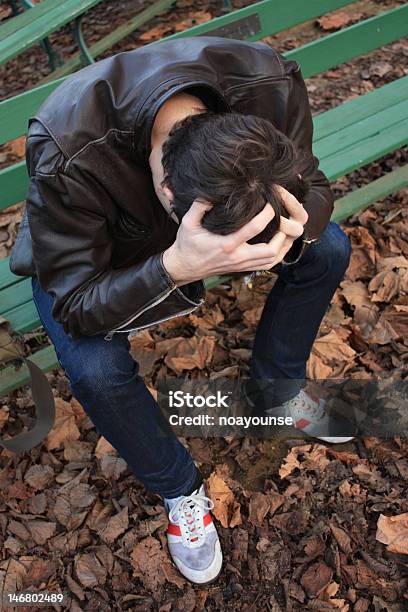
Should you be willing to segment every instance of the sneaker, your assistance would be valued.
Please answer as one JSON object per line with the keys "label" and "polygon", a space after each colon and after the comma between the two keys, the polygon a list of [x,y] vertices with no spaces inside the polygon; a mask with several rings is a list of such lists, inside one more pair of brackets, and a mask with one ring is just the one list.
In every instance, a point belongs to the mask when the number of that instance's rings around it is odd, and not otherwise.
{"label": "sneaker", "polygon": [[204,584],[214,581],[221,572],[223,558],[219,538],[210,512],[214,506],[213,502],[206,496],[204,486],[202,486],[190,495],[164,500],[169,519],[167,534],[168,547],[171,556],[180,573],[193,583]]}
{"label": "sneaker", "polygon": [[287,417],[291,417],[295,428],[299,429],[308,435],[329,443],[343,443],[348,442],[354,439],[357,432],[357,427],[353,422],[338,414],[328,415],[326,411],[326,403],[324,399],[313,396],[308,392],[302,389],[295,397],[287,401],[277,408],[273,408],[266,410],[267,414],[272,415],[281,414]]}
{"label": "sneaker", "polygon": [[247,404],[251,407],[253,414],[260,416],[267,414],[271,416],[291,417],[295,428],[299,429],[308,435],[329,443],[343,443],[348,442],[355,438],[357,431],[356,425],[349,420],[337,414],[329,416],[326,411],[326,403],[324,399],[316,397],[310,393],[301,389],[295,397],[280,405],[272,408],[267,408],[269,387],[268,381],[261,383],[250,379],[243,386],[243,395]]}

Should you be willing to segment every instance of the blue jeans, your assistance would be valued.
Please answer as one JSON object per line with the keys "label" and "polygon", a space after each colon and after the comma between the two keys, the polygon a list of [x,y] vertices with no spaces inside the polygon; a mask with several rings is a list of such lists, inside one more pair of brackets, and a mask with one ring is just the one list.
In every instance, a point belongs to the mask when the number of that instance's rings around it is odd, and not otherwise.
{"label": "blue jeans", "polygon": [[[167,497],[176,497],[191,490],[197,475],[197,469],[190,455],[175,435],[162,435],[168,431],[166,419],[139,374],[139,367],[129,353],[130,345],[126,334],[115,334],[110,342],[104,340],[104,334],[73,339],[51,315],[52,299],[41,287],[35,276],[32,280],[33,296],[42,323],[55,348],[58,360],[70,383],[73,395],[80,402],[100,433],[112,444],[131,467],[136,477],[152,491]],[[251,367],[251,379],[274,379],[291,382],[304,378],[308,358],[321,321],[334,293],[348,265],[350,254],[350,242],[338,225],[330,223],[318,241],[312,244],[298,263],[291,266],[277,266],[279,277],[267,299],[256,334]],[[293,386],[290,391],[293,396]]]}

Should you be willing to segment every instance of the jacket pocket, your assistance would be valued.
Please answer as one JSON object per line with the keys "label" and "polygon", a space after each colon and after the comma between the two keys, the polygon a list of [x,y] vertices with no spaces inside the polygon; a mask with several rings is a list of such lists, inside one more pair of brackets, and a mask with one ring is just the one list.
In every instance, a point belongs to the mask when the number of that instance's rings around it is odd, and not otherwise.
{"label": "jacket pocket", "polygon": [[19,276],[33,276],[36,272],[33,259],[32,244],[26,206],[22,220],[20,224],[16,240],[12,250],[9,262],[10,271]]}
{"label": "jacket pocket", "polygon": [[115,268],[129,265],[137,261],[144,251],[149,242],[151,235],[151,229],[141,224],[125,211],[120,209],[116,222],[113,226],[111,231],[113,242],[112,264]]}

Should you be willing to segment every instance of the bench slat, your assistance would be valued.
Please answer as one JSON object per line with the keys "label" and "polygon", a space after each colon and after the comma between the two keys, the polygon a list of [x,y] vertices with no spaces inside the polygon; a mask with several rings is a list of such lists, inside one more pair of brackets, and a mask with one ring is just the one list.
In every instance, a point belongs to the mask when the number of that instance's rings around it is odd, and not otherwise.
{"label": "bench slat", "polygon": [[358,96],[334,108],[314,116],[314,125],[315,133],[314,142],[316,143],[336,132],[352,125],[395,104],[408,99],[408,75],[365,94],[362,96]]}
{"label": "bench slat", "polygon": [[[273,35],[320,16],[324,14],[354,3],[357,0],[310,0],[306,2],[302,0],[266,0],[243,8],[228,14],[161,39],[166,40],[189,36],[211,35],[228,36],[232,38],[244,38],[250,41],[255,41],[265,37]],[[161,41],[155,41],[149,44],[160,44]],[[237,29],[232,28],[236,23]],[[250,29],[255,30],[252,35]]]}
{"label": "bench slat", "polygon": [[30,279],[26,279],[20,278],[20,282],[1,290],[0,297],[0,315],[31,300],[32,296],[31,284]]}
{"label": "bench slat", "polygon": [[308,77],[324,72],[328,69],[357,57],[404,37],[408,34],[408,3],[387,12],[368,19],[335,33],[326,36],[286,53],[285,57],[296,61],[300,64],[303,76]]}
{"label": "bench slat", "polygon": [[[321,161],[333,155],[349,151],[354,146],[381,133],[388,139],[386,135],[391,131],[396,124],[403,124],[408,118],[408,99],[407,99],[379,112],[372,115],[344,128],[340,127],[337,131],[315,143],[314,150]],[[408,133],[406,133],[404,138],[408,139]],[[375,153],[382,154],[379,150]]]}
{"label": "bench slat", "polygon": [[36,113],[41,105],[57,86],[62,83],[65,79],[61,78],[56,81],[42,85],[4,101],[0,103],[0,145],[27,133],[28,127],[28,119]]}
{"label": "bench slat", "polygon": [[335,153],[321,161],[320,167],[332,181],[360,167],[365,164],[375,160],[407,144],[408,122],[408,117],[403,121],[397,123],[385,132],[379,131],[377,134],[368,136],[348,149]]}
{"label": "bench slat", "polygon": [[1,196],[0,205],[0,210],[4,209],[14,204],[25,200],[28,186],[28,175],[25,160],[18,163],[0,170],[0,192]]}
{"label": "bench slat", "polygon": [[22,281],[22,277],[14,275],[10,270],[9,265],[9,259],[7,258],[5,259],[0,259],[0,295],[2,290],[10,286]]}
{"label": "bench slat", "polygon": [[365,208],[369,205],[407,186],[408,184],[408,164],[371,182],[367,185],[358,189],[343,197],[336,200],[333,213],[331,217],[333,221],[338,222],[343,220]]}
{"label": "bench slat", "polygon": [[13,329],[22,333],[30,331],[40,326],[41,324],[34,302],[30,301],[23,304],[9,311],[7,311],[1,315],[11,323]]}
{"label": "bench slat", "polygon": [[13,16],[0,25],[0,34],[2,39],[30,25],[33,21],[33,15],[35,19],[42,15],[46,15],[56,4],[58,0],[43,0],[37,5],[30,9],[26,9],[17,16]]}
{"label": "bench slat", "polygon": [[[62,2],[59,0],[49,0],[45,11],[41,4],[28,10],[29,17],[31,18],[29,23],[24,22],[22,27],[8,35],[4,37],[0,27],[0,65],[6,62],[44,38],[48,35],[76,18],[100,2],[102,0],[65,0]],[[11,19],[19,20],[26,15],[19,15]]]}
{"label": "bench slat", "polygon": [[[24,365],[17,370],[14,367],[10,366],[0,371],[0,396],[6,395],[28,383],[29,383],[30,379],[27,367]],[[47,346],[47,347],[30,356],[30,360],[34,362],[42,371],[47,372],[59,366],[54,347],[52,346]]]}

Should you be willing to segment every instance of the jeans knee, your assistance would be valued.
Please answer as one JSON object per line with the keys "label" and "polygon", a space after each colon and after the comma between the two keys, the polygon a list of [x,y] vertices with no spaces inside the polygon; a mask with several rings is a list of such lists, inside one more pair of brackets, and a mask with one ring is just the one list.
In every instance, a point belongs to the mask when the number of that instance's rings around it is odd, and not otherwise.
{"label": "jeans knee", "polygon": [[138,371],[138,366],[124,346],[114,348],[111,343],[100,344],[87,347],[86,339],[75,351],[70,350],[59,356],[59,360],[69,380],[73,394],[77,397],[105,396],[113,385],[126,383]]}
{"label": "jeans knee", "polygon": [[329,268],[331,275],[338,277],[343,276],[349,264],[351,253],[351,243],[346,233],[336,224],[331,222],[328,226],[317,244],[319,247],[316,252],[321,260],[324,260],[325,265]]}

